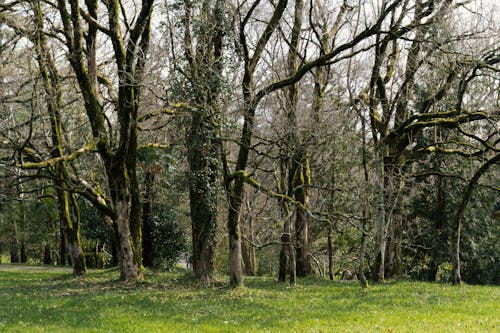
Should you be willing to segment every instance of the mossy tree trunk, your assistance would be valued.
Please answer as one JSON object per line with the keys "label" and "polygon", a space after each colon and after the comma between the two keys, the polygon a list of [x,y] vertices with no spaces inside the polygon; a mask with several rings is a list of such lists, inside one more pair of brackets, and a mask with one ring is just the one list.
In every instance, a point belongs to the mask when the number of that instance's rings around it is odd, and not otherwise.
{"label": "mossy tree trunk", "polygon": [[[221,89],[223,77],[223,40],[225,33],[226,18],[224,12],[225,0],[202,0],[199,13],[194,8],[198,3],[185,1],[183,21],[184,29],[184,55],[189,64],[188,70],[190,74],[188,78],[192,91],[186,96],[181,96],[192,103],[192,107],[188,110],[191,114],[191,119],[186,139],[189,168],[189,190],[192,234],[193,270],[196,276],[204,281],[207,286],[211,284],[214,268],[214,258],[217,239],[220,163],[220,151],[219,128],[221,101]],[[198,20],[204,21],[203,25],[195,26]]]}
{"label": "mossy tree trunk", "polygon": [[[34,5],[34,9],[37,27],[37,32],[34,38],[34,43],[36,48],[38,65],[42,77],[47,98],[47,106],[50,122],[52,145],[51,157],[55,159],[60,158],[63,154],[62,122],[61,118],[62,100],[62,94],[60,86],[60,77],[57,68],[47,45],[43,23],[44,20],[40,2],[38,0]],[[84,275],[86,271],[84,254],[81,248],[79,214],[79,209],[75,194],[69,192],[67,184],[71,183],[67,163],[62,161],[52,167],[50,170],[54,177],[54,185],[56,191],[60,225],[68,248],[73,269],[73,274],[76,276]],[[64,258],[58,259],[65,262],[65,253],[61,253]]]}
{"label": "mossy tree trunk", "polygon": [[[106,176],[110,201],[102,203],[103,195],[92,202],[113,221],[117,244],[117,251],[122,279],[127,280],[141,279],[142,260],[141,229],[142,221],[140,193],[136,167],[138,146],[137,135],[139,104],[144,67],[149,48],[151,17],[154,0],[143,0],[139,5],[140,9],[133,23],[122,33],[122,13],[118,1],[105,2],[106,10],[101,12],[108,18],[106,28],[98,23],[98,2],[94,0],[85,0],[86,10],[76,1],[57,0],[57,5],[63,27],[65,42],[69,52],[68,59],[76,76],[92,132],[95,147],[103,162]],[[110,90],[116,123],[106,123],[108,110],[103,107],[102,95],[99,91],[96,60],[98,33],[103,33],[109,36],[113,50],[113,63],[116,69],[116,90],[111,80],[101,76],[100,81]]]}

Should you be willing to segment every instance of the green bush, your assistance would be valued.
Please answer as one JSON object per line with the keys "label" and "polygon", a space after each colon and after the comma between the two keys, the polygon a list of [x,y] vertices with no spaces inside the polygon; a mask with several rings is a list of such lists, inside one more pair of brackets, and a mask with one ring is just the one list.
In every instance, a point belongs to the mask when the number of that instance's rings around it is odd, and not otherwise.
{"label": "green bush", "polygon": [[437,282],[444,283],[450,283],[452,278],[452,271],[453,267],[452,263],[448,262],[441,263],[438,267],[435,279]]}

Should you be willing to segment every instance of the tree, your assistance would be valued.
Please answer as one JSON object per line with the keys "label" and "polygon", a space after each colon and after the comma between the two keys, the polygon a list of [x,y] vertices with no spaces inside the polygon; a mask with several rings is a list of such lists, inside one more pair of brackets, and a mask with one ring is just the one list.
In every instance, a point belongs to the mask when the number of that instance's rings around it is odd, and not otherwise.
{"label": "tree", "polygon": [[187,68],[181,70],[189,84],[189,93],[185,96],[178,96],[186,99],[190,105],[189,111],[191,115],[190,125],[186,137],[187,154],[189,165],[189,186],[191,214],[193,263],[193,272],[207,284],[211,284],[214,267],[214,256],[217,239],[218,205],[220,166],[220,110],[223,106],[221,102],[221,91],[223,83],[223,63],[224,37],[226,33],[224,8],[226,2],[222,0],[206,0],[198,2],[184,1],[184,13],[182,18],[184,33],[183,45],[184,57],[187,63]]}
{"label": "tree", "polygon": [[[63,156],[63,145],[61,116],[60,111],[62,107],[60,75],[53,59],[47,45],[43,22],[44,18],[40,2],[38,0],[33,6],[36,28],[34,43],[36,50],[39,69],[44,82],[45,91],[47,96],[47,108],[50,119],[52,146],[51,158],[57,159]],[[84,275],[86,271],[84,254],[81,247],[80,232],[80,214],[77,199],[75,193],[69,192],[67,184],[71,182],[67,163],[61,160],[48,170],[54,175],[54,186],[56,190],[60,223],[65,240],[64,244],[67,243],[71,262],[73,267],[73,274],[76,276]]]}
{"label": "tree", "polygon": [[[107,25],[103,25],[98,15],[98,1],[86,1],[86,12],[80,5],[79,1],[67,1],[59,0],[55,6],[61,19],[63,39],[68,55],[68,60],[75,74],[92,132],[92,138],[88,144],[70,154],[32,163],[24,163],[23,168],[39,168],[50,167],[64,161],[68,161],[88,152],[97,151],[103,163],[107,184],[107,194],[103,193],[84,182],[75,175],[71,176],[73,188],[83,188],[83,195],[90,200],[105,214],[113,220],[117,236],[121,278],[125,280],[141,279],[140,270],[142,266],[141,245],[141,204],[136,166],[137,142],[137,126],[142,76],[149,44],[151,20],[153,1],[143,1],[138,14],[131,23],[122,9],[121,3],[112,1],[106,4]],[[98,32],[108,37],[113,50],[113,62],[115,66],[117,94],[113,86],[114,79],[109,79],[98,73],[97,52]],[[116,118],[111,123],[107,112],[113,112]],[[108,108],[105,97],[109,97],[112,102],[112,109]],[[126,31],[122,33],[121,18],[127,27]]]}

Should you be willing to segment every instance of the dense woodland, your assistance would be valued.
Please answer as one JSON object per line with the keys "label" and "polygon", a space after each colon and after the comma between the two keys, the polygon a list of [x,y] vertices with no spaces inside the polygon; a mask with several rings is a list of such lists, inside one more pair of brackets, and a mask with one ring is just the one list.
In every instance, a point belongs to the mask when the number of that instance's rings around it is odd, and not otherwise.
{"label": "dense woodland", "polygon": [[118,266],[123,280],[142,280],[144,267],[167,269],[181,261],[208,287],[220,276],[229,276],[230,286],[243,286],[245,275],[271,275],[292,286],[302,277],[314,274],[328,279],[358,279],[364,288],[372,281],[394,278],[500,284],[500,167],[500,10],[495,1],[415,0],[83,0],[0,0],[0,245],[1,261],[72,265],[74,275],[84,275],[88,267]]}

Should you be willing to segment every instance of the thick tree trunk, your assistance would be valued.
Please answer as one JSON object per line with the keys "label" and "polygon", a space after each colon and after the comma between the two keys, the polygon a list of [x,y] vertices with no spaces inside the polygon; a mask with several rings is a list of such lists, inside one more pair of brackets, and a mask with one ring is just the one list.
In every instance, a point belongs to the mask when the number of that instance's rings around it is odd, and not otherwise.
{"label": "thick tree trunk", "polygon": [[386,267],[387,277],[392,278],[396,278],[399,276],[401,268],[401,255],[402,227],[402,212],[400,208],[392,217],[392,222],[389,227],[389,235],[388,239]]}
{"label": "thick tree trunk", "polygon": [[[213,273],[214,257],[216,242],[217,214],[217,207],[215,195],[215,184],[206,184],[202,178],[197,181],[193,181],[190,185],[190,201],[191,211],[192,233],[193,263],[193,270],[196,276],[200,278],[206,283],[210,284]],[[204,195],[210,192],[214,193],[210,196]],[[197,175],[201,178],[204,176]]]}
{"label": "thick tree trunk", "polygon": [[120,265],[121,279],[126,281],[131,280],[137,280],[139,277],[139,268],[137,264],[134,260],[133,248],[131,242],[131,238],[129,226],[129,201],[121,199],[115,203],[116,218],[115,221],[118,233],[118,256],[120,260],[119,265]]}
{"label": "thick tree trunk", "polygon": [[[184,54],[190,65],[190,70],[192,89],[191,98],[195,107],[191,109],[191,122],[186,139],[186,145],[188,150],[190,203],[192,233],[193,269],[195,275],[209,285],[212,279],[214,268],[214,255],[217,242],[219,173],[220,163],[219,148],[221,144],[217,139],[219,130],[218,120],[220,112],[220,98],[223,75],[223,41],[225,34],[223,29],[225,18],[225,2],[221,0],[206,0],[199,10],[194,10],[191,2],[184,2],[184,16],[182,21],[185,29],[184,36]],[[192,18],[205,22],[193,29]],[[194,46],[193,40],[197,42]]]}
{"label": "thick tree trunk", "polygon": [[217,144],[214,140],[218,132],[211,124],[211,109],[201,109],[192,111],[191,131],[187,139],[188,155],[190,170],[190,204],[192,231],[193,269],[196,276],[202,279],[206,283],[210,285],[213,273],[215,247],[217,242],[217,224],[218,206],[217,202],[219,157]]}

